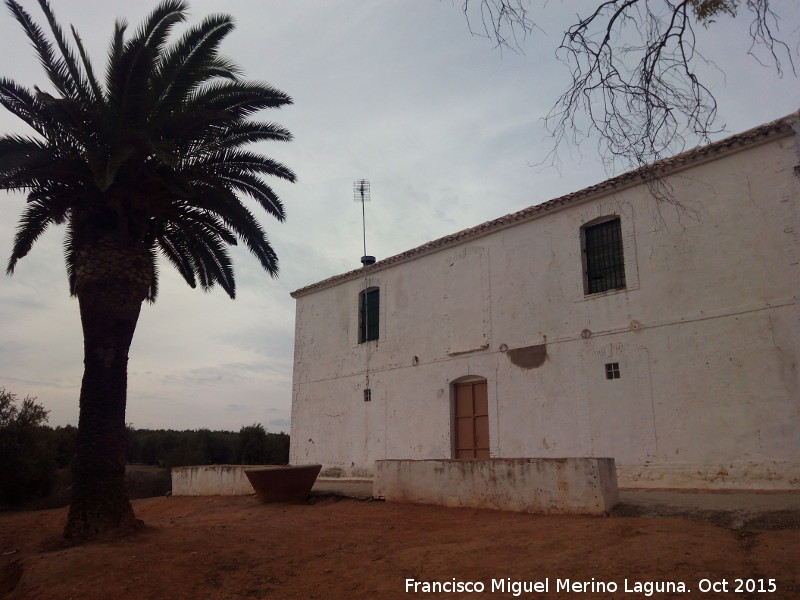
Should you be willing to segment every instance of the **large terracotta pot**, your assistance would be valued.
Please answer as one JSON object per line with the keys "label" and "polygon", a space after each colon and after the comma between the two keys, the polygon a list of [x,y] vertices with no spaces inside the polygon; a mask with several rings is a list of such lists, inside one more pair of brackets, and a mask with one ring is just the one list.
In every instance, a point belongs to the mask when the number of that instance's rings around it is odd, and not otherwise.
{"label": "large terracotta pot", "polygon": [[302,502],[306,500],[321,469],[320,463],[312,465],[287,465],[269,466],[245,469],[245,473],[260,500],[264,503],[277,502]]}

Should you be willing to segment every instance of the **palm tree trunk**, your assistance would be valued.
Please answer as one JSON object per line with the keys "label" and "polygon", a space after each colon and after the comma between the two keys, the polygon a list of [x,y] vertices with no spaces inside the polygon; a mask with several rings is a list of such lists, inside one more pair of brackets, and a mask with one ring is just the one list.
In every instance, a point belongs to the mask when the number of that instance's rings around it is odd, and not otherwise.
{"label": "palm tree trunk", "polygon": [[64,534],[68,540],[79,541],[110,535],[125,534],[142,526],[136,518],[126,493],[125,478],[127,439],[125,416],[126,405],[128,353],[147,288],[148,273],[152,273],[145,253],[139,248],[125,248],[114,235],[95,243],[91,249],[79,253],[76,262],[76,286],[84,338],[84,374],[81,387],[78,437],[73,468],[72,502]]}

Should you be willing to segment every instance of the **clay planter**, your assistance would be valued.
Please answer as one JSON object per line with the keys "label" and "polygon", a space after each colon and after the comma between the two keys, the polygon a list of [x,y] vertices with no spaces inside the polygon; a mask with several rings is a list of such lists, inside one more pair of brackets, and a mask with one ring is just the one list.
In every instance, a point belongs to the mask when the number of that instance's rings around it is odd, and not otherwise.
{"label": "clay planter", "polygon": [[290,466],[282,465],[245,469],[245,473],[256,493],[262,503],[281,502],[302,502],[306,500],[321,469],[320,463],[312,465],[294,465]]}

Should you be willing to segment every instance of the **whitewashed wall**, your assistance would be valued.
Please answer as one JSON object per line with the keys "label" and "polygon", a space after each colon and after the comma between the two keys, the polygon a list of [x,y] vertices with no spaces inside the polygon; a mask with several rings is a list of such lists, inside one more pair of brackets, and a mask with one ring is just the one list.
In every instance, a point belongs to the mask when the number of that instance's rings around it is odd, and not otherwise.
{"label": "whitewashed wall", "polygon": [[[790,135],[676,172],[667,179],[683,209],[656,203],[641,184],[589,200],[398,265],[298,297],[291,439],[291,463],[323,463],[323,475],[370,476],[376,459],[451,459],[452,381],[477,375],[488,380],[492,457],[614,457],[621,486],[663,487],[800,488],[800,402],[798,398],[798,360],[800,279],[797,212],[800,186],[793,169],[800,163],[794,135]],[[612,214],[622,217],[627,289],[584,297],[579,227],[597,217]],[[380,340],[359,345],[357,295],[366,286],[380,286]],[[545,344],[546,358],[540,366],[524,367],[525,349]],[[604,363],[619,362],[622,378],[606,381]],[[367,363],[372,402],[362,401]]]}

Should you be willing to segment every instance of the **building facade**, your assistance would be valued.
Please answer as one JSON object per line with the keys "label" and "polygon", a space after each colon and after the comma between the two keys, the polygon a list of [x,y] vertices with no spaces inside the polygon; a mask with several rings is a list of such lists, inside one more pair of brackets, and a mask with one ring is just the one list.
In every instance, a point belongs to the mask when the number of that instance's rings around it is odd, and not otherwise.
{"label": "building facade", "polygon": [[[445,237],[371,265],[297,290],[290,462],[323,464],[323,476],[371,477],[375,459],[614,457],[621,487],[800,488],[800,382],[797,363],[800,340],[800,242],[798,230],[800,121],[795,114],[752,130],[591,187]],[[676,205],[655,200],[646,173],[656,173]]]}

